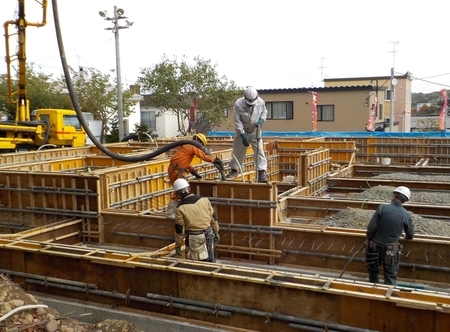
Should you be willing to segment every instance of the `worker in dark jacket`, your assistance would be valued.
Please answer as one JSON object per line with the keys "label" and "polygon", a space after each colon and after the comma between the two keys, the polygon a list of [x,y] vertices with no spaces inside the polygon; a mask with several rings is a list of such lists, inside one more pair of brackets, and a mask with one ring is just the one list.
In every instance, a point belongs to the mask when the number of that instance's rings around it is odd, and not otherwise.
{"label": "worker in dark jacket", "polygon": [[219,232],[219,228],[213,208],[208,198],[198,196],[191,193],[189,183],[184,179],[179,179],[174,182],[173,187],[180,201],[175,212],[175,249],[177,255],[181,255],[181,248],[185,238],[185,251],[187,259],[212,262],[215,262],[214,247],[214,241],[220,240]]}
{"label": "worker in dark jacket", "polygon": [[412,240],[414,235],[414,226],[409,212],[403,207],[403,203],[410,200],[410,191],[407,187],[401,186],[394,190],[391,202],[390,204],[383,204],[379,206],[370,221],[367,228],[365,245],[366,251],[366,264],[369,275],[369,281],[375,283],[379,283],[379,266],[383,264],[384,283],[390,285],[396,285],[396,280],[401,254],[401,246],[398,241],[404,230],[406,240]]}
{"label": "worker in dark jacket", "polygon": [[[172,186],[176,180],[180,178],[185,178],[186,174],[189,173],[193,175],[198,179],[202,178],[191,164],[193,159],[195,156],[204,161],[213,163],[217,167],[223,168],[223,164],[220,159],[209,154],[209,151],[205,150],[205,151],[193,145],[185,144],[180,147],[172,157],[169,162],[168,173],[169,180]],[[174,194],[169,202],[166,214],[167,218],[173,219],[175,216],[175,209],[178,203],[176,195]],[[204,134],[199,133],[194,135],[192,139],[205,146],[207,145],[207,140]]]}

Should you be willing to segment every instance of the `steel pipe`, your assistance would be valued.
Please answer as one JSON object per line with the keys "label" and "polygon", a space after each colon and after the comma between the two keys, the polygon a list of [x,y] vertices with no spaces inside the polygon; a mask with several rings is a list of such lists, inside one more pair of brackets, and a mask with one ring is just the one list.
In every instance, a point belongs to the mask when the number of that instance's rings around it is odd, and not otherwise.
{"label": "steel pipe", "polygon": [[202,301],[186,299],[151,293],[147,293],[147,297],[155,299],[163,300],[166,302],[170,301],[170,303],[195,304],[196,306],[209,308],[217,310],[220,309],[225,311],[270,319],[275,319],[287,322],[301,324],[310,327],[315,327],[322,328],[322,332],[326,325],[328,331],[363,332],[376,332],[373,330],[363,329],[350,326],[333,323],[328,323],[316,320],[301,318],[293,316],[281,314],[277,312],[269,312],[241,307],[225,305],[218,303],[213,303]]}
{"label": "steel pipe", "polygon": [[[226,317],[230,317],[232,315],[231,312],[220,310],[213,310],[203,307],[201,307],[179,303],[169,303],[162,301],[158,301],[142,297],[107,291],[95,289],[96,290],[89,290],[88,293],[113,298],[124,300],[129,299],[138,302],[144,303],[155,304],[159,305],[166,306],[170,305],[175,308],[188,310],[200,312],[222,316]],[[46,283],[45,286],[74,291],[81,292],[86,292],[85,288],[64,285],[56,283]],[[44,285],[40,282],[32,279],[26,279],[26,282],[37,285]]]}
{"label": "steel pipe", "polygon": [[55,278],[38,275],[20,272],[8,270],[0,269],[0,273],[7,275],[11,275],[19,277],[28,278],[39,280],[46,282],[54,282],[56,283],[69,285],[81,287],[85,288],[87,287],[91,289],[96,289],[99,287],[95,284],[88,284],[81,282],[74,281],[65,279]]}
{"label": "steel pipe", "polygon": [[258,226],[235,224],[223,223],[219,223],[219,226],[221,230],[227,230],[235,232],[239,232],[256,233],[263,234],[282,235],[283,233],[283,229],[278,227],[264,226]]}
{"label": "steel pipe", "polygon": [[136,233],[124,232],[112,231],[108,233],[111,235],[116,235],[129,236],[143,238],[148,238],[160,240],[165,240],[173,242],[175,241],[173,237],[163,236],[152,235],[148,234]]}

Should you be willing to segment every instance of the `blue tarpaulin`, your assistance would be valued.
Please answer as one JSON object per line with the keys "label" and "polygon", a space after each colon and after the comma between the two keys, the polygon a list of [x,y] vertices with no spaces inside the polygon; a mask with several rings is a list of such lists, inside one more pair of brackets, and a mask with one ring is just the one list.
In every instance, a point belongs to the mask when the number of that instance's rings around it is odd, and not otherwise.
{"label": "blue tarpaulin", "polygon": [[[437,132],[382,132],[378,131],[372,132],[364,131],[356,132],[324,132],[320,131],[310,132],[287,132],[267,131],[263,131],[261,136],[270,137],[281,137],[279,138],[288,137],[342,137],[346,138],[357,137],[376,137],[387,138],[391,137],[408,138],[450,138],[450,132],[445,131]],[[207,136],[218,137],[234,137],[235,133],[234,131],[210,131]]]}

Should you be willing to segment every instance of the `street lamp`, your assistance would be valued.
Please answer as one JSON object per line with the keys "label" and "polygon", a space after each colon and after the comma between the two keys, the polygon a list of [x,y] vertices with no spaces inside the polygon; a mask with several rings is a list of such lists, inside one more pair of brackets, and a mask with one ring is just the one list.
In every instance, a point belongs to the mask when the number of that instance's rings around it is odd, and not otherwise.
{"label": "street lamp", "polygon": [[114,5],[114,17],[108,17],[106,10],[102,11],[99,11],[99,15],[105,20],[111,21],[113,23],[113,27],[109,28],[105,28],[105,30],[110,30],[114,33],[115,37],[116,68],[117,82],[117,96],[118,112],[119,142],[124,138],[123,115],[123,105],[122,94],[121,75],[120,56],[119,37],[119,30],[128,28],[134,24],[131,21],[125,20],[126,24],[123,26],[119,24],[119,20],[128,18],[123,16],[124,10]]}

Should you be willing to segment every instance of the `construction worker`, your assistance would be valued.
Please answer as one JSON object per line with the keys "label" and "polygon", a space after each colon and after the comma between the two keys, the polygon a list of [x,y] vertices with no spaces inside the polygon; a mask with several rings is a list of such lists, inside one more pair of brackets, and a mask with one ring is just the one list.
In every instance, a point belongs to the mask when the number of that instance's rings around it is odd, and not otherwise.
{"label": "construction worker", "polygon": [[367,228],[365,245],[366,253],[366,265],[369,275],[369,282],[375,283],[379,283],[379,266],[383,264],[384,283],[390,285],[396,285],[396,278],[401,255],[402,246],[397,242],[404,231],[406,240],[412,240],[414,236],[414,226],[409,212],[403,207],[403,203],[410,200],[411,194],[409,188],[401,186],[394,190],[390,204],[383,204],[379,206],[370,221]]}
{"label": "construction worker", "polygon": [[220,240],[219,232],[219,228],[213,208],[208,198],[205,198],[192,194],[188,182],[181,178],[174,181],[173,188],[177,196],[180,200],[177,207],[175,215],[175,249],[177,255],[181,255],[181,249],[184,237],[185,239],[185,251],[187,259],[212,262],[215,262],[214,249],[214,241]]}
{"label": "construction worker", "polygon": [[[223,163],[219,158],[209,155],[204,151],[193,145],[189,144],[186,144],[179,147],[179,148],[170,160],[168,171],[168,177],[172,186],[176,180],[180,178],[185,178],[186,173],[189,173],[193,175],[198,179],[202,178],[191,164],[192,160],[196,156],[204,161],[213,163],[217,167],[223,169]],[[177,196],[173,194],[167,208],[166,217],[172,219],[176,217],[174,213],[177,205]],[[199,133],[194,135],[192,139],[205,146],[207,145],[207,140],[205,134]]]}
{"label": "construction worker", "polygon": [[267,160],[265,155],[261,138],[261,129],[262,125],[266,119],[267,111],[264,100],[260,98],[257,90],[254,87],[250,86],[245,89],[244,96],[236,100],[234,107],[234,121],[236,134],[233,141],[233,154],[235,158],[232,158],[230,163],[231,171],[227,174],[227,178],[233,178],[238,176],[238,171],[244,160],[248,146],[252,146],[254,153],[254,158],[255,168],[257,172],[257,182],[268,182],[266,173],[267,167]]}

